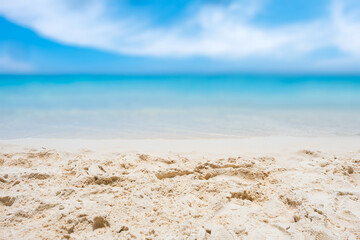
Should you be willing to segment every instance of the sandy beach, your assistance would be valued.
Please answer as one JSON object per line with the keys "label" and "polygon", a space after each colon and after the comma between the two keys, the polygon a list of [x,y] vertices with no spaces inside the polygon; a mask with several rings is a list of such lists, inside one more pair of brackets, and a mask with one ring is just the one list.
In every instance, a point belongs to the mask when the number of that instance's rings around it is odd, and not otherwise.
{"label": "sandy beach", "polygon": [[360,240],[360,0],[172,0],[92,1],[80,0],[0,0],[0,240],[292,240]]}
{"label": "sandy beach", "polygon": [[305,137],[277,137],[273,136],[236,139],[140,140],[90,140],[24,139],[0,141],[0,239],[220,239],[360,239],[360,137],[329,137],[325,138]]}

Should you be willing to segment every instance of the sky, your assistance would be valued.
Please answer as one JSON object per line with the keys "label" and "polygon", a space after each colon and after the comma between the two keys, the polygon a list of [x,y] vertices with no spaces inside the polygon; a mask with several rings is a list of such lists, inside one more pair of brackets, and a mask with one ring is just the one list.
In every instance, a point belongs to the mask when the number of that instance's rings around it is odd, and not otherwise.
{"label": "sky", "polygon": [[108,74],[227,73],[285,73],[360,74],[360,1],[356,0],[191,0],[34,0],[0,0],[0,74],[50,74],[75,73]]}

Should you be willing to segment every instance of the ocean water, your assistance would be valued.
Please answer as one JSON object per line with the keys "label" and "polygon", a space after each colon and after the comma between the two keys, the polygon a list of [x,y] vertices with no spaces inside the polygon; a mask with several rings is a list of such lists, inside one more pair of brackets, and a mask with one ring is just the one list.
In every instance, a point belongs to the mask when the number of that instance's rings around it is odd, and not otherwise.
{"label": "ocean water", "polygon": [[343,76],[253,75],[227,75],[205,76],[193,75],[171,76],[128,76],[94,75],[0,75],[0,139],[36,137],[51,138],[217,138],[273,135],[318,136],[360,135],[360,76]]}

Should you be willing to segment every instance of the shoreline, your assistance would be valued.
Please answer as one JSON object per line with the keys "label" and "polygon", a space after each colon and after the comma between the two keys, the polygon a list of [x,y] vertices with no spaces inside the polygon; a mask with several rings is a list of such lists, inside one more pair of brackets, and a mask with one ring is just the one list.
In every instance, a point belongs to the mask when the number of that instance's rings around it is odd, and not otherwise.
{"label": "shoreline", "polygon": [[240,154],[248,153],[252,154],[259,153],[278,153],[285,150],[282,146],[286,146],[286,153],[294,152],[306,149],[320,150],[337,153],[353,151],[360,151],[360,136],[309,136],[305,137],[301,136],[283,136],[248,136],[233,138],[170,138],[123,139],[87,139],[75,138],[71,139],[51,138],[24,138],[0,140],[0,149],[6,146],[36,148],[40,148],[44,147],[61,149],[63,151],[75,151],[89,147],[95,150],[104,152],[113,150],[124,151],[132,150],[133,151],[146,151],[153,154],[160,153],[168,153],[174,151],[184,152],[182,153],[197,151],[207,153],[214,153],[225,154],[229,153]]}

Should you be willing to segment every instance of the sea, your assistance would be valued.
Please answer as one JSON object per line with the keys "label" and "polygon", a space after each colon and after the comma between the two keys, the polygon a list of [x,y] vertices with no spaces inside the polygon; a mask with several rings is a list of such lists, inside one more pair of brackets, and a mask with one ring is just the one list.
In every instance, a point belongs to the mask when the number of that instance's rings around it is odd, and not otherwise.
{"label": "sea", "polygon": [[0,139],[33,138],[94,138],[98,139],[119,138],[125,139],[160,138],[234,138],[277,135],[282,136],[360,136],[360,76],[346,75],[273,75],[266,74],[210,75],[149,75],[145,76],[103,75],[75,75],[0,75]]}

